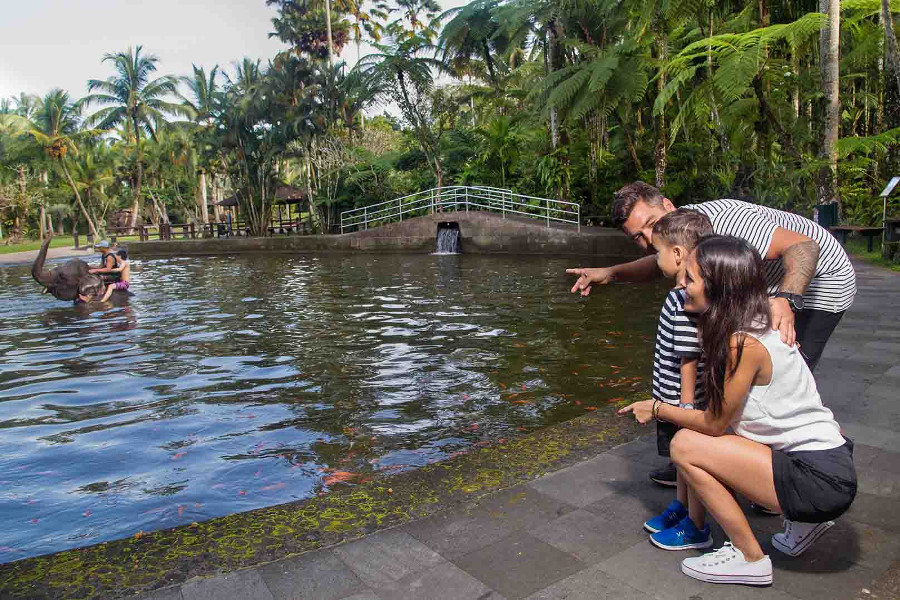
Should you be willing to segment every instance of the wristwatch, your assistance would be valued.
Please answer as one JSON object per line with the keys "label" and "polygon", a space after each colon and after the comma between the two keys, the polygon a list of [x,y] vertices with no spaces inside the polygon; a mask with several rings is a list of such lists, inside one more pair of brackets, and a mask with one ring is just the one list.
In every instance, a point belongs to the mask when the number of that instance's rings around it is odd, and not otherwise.
{"label": "wristwatch", "polygon": [[794,312],[802,311],[804,308],[804,300],[802,295],[785,292],[777,292],[774,297],[779,298],[785,298],[788,302]]}

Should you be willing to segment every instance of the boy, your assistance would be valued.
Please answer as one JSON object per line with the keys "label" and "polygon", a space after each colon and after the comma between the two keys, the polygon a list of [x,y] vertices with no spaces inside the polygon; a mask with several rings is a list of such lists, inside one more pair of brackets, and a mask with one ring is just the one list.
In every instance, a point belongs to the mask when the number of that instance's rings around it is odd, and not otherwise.
{"label": "boy", "polygon": [[[654,360],[653,385],[653,400],[679,405],[685,408],[701,407],[703,396],[701,373],[700,349],[695,322],[684,311],[685,294],[682,288],[675,287],[669,292],[660,313]],[[713,543],[709,527],[705,525],[705,510],[701,502],[691,494],[683,478],[679,476],[676,480],[677,496],[662,514],[645,522],[644,529],[651,533],[650,539],[654,545],[667,550],[676,550],[710,547]],[[709,218],[698,212],[680,209],[666,215],[655,224],[653,230],[653,243],[657,253],[657,263],[662,273],[676,281],[677,287],[683,279],[683,274],[688,255],[702,237],[712,234],[712,226]],[[659,455],[669,457],[669,444],[679,428],[666,422],[657,421],[657,443]]]}
{"label": "boy", "polygon": [[104,294],[100,301],[103,302],[107,301],[115,290],[129,291],[130,283],[130,262],[128,258],[127,252],[124,248],[117,251],[119,266],[111,270],[112,273],[117,273],[119,277],[118,281],[108,284]]}

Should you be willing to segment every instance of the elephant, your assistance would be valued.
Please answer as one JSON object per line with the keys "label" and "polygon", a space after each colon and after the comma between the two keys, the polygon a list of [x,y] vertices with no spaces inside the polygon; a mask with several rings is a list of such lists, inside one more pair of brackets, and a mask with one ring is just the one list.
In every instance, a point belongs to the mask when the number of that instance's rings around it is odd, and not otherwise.
{"label": "elephant", "polygon": [[52,239],[52,233],[48,233],[33,264],[32,273],[35,280],[45,288],[44,292],[49,293],[58,299],[71,301],[76,299],[79,294],[89,297],[93,297],[105,291],[105,285],[99,275],[89,273],[90,266],[80,259],[73,259],[50,270],[44,270],[44,265],[48,249]]}

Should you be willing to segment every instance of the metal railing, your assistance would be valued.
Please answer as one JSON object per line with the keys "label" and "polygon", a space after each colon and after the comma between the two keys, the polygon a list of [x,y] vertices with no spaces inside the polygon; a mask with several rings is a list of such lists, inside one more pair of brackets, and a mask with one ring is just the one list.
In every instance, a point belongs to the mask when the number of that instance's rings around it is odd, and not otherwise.
{"label": "metal railing", "polygon": [[452,210],[501,212],[504,218],[509,214],[544,220],[549,228],[552,222],[575,224],[580,232],[580,205],[576,203],[518,194],[507,189],[485,186],[448,186],[426,190],[400,198],[341,212],[341,233],[364,230],[408,218]]}

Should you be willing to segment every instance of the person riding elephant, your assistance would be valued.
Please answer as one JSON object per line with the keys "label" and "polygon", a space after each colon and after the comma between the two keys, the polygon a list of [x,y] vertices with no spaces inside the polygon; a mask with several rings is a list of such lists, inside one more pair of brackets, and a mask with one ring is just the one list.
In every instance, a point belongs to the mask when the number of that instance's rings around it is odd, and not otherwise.
{"label": "person riding elephant", "polygon": [[48,249],[52,239],[52,233],[48,233],[33,264],[32,271],[33,278],[45,288],[43,293],[49,293],[58,299],[72,301],[76,299],[79,294],[90,297],[103,294],[106,286],[99,276],[90,273],[90,266],[85,262],[79,259],[73,259],[50,270],[45,270],[44,265]]}
{"label": "person riding elephant", "polygon": [[99,275],[105,283],[116,282],[120,280],[120,272],[116,270],[120,265],[119,258],[107,240],[103,240],[93,246],[101,252],[100,268],[93,268],[92,272]]}

